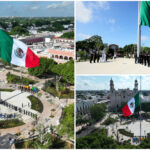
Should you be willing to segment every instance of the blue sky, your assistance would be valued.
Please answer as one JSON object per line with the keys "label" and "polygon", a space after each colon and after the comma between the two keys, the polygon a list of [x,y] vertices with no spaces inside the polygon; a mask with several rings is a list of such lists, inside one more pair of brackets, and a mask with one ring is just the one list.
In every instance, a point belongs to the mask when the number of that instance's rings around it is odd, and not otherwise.
{"label": "blue sky", "polygon": [[[139,87],[140,89],[140,76],[130,76],[126,75],[124,76],[76,76],[76,89],[79,90],[109,90],[110,86],[109,87],[110,81],[111,77],[112,78],[114,82],[114,85],[115,89],[127,89],[125,88],[133,89],[134,87],[134,82],[136,78],[138,81]],[[142,90],[150,90],[150,76],[142,76],[141,79],[141,86]]]}
{"label": "blue sky", "polygon": [[0,7],[1,5],[0,12],[0,17],[9,16],[29,17],[67,17],[74,16],[74,4],[73,2],[61,1],[56,1],[58,2],[52,1],[42,1],[44,2],[36,1],[31,1],[27,2],[23,1],[18,2],[16,1],[10,2],[12,1],[0,1]]}
{"label": "blue sky", "polygon": [[[82,40],[90,37],[91,36],[96,34],[101,36],[104,43],[113,44],[117,44],[121,47],[125,46],[126,44],[137,43],[137,33],[138,13],[138,2],[134,1],[128,1],[124,2],[118,1],[119,2],[109,1],[102,1],[98,2],[76,2],[77,21],[76,26],[76,40]],[[150,29],[149,27],[145,27],[141,26],[142,32],[142,46],[150,46]]]}

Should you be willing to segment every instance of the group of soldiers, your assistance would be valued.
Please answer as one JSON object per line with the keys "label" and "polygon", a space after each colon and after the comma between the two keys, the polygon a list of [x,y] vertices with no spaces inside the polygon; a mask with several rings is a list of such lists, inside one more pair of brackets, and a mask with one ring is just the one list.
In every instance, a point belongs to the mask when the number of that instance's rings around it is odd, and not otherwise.
{"label": "group of soldiers", "polygon": [[[100,62],[100,58],[101,58],[103,54],[101,52],[94,50],[92,52],[91,50],[90,57],[90,63],[95,62],[93,63],[97,62]],[[106,55],[105,53],[106,57],[105,61],[107,61],[107,57],[108,59],[107,54]]]}
{"label": "group of soldiers", "polygon": [[135,63],[139,63],[146,66],[150,67],[150,53],[148,54],[147,54],[144,52],[140,52],[139,56],[138,58],[136,53],[134,54],[135,62]]}

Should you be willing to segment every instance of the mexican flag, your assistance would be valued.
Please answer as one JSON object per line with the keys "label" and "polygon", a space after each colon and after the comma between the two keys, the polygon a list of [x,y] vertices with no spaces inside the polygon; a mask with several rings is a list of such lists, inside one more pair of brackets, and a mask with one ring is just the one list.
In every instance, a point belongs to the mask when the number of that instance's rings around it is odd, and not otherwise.
{"label": "mexican flag", "polygon": [[150,28],[150,1],[141,1],[140,15],[140,25],[147,26],[149,26]]}
{"label": "mexican flag", "polygon": [[35,55],[33,51],[22,42],[9,36],[6,32],[0,29],[0,58],[1,58],[7,62],[15,65],[30,68],[39,66],[39,64],[40,60],[38,56]]}
{"label": "mexican flag", "polygon": [[128,103],[122,108],[122,111],[125,117],[128,116],[132,115],[134,113],[136,106],[137,108],[140,104],[139,95],[139,91],[134,97],[130,99]]}

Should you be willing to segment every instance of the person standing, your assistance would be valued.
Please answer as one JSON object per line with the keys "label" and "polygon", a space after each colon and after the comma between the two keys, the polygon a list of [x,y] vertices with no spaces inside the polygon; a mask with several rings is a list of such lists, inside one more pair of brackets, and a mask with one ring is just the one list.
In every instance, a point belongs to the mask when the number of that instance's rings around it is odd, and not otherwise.
{"label": "person standing", "polygon": [[146,67],[146,63],[147,57],[146,53],[144,53],[144,64]]}
{"label": "person standing", "polygon": [[98,50],[97,52],[97,63],[99,63],[100,56],[100,52]]}
{"label": "person standing", "polygon": [[90,63],[92,63],[94,56],[93,50],[92,52],[91,50],[90,57]]}
{"label": "person standing", "polygon": [[134,53],[135,65],[137,62],[137,53],[136,52]]}
{"label": "person standing", "polygon": [[148,54],[148,67],[150,67],[150,51]]}
{"label": "person standing", "polygon": [[97,58],[96,50],[94,50],[94,64]]}

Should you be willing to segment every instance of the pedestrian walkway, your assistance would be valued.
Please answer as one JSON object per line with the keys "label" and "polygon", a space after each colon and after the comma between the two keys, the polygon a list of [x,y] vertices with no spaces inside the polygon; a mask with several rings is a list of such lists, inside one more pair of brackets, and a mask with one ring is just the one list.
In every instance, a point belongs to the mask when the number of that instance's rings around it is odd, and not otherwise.
{"label": "pedestrian walkway", "polygon": [[76,65],[76,73],[79,74],[150,74],[150,67],[145,66],[140,64],[135,64],[135,60],[132,58],[119,58],[112,60],[108,60],[108,62],[100,63],[90,63],[89,61],[87,62],[77,62]]}

